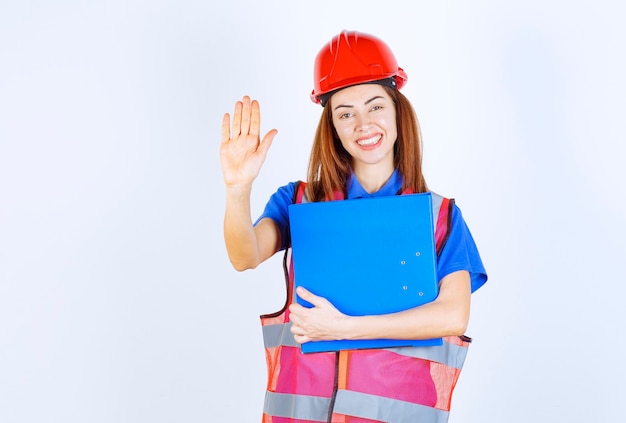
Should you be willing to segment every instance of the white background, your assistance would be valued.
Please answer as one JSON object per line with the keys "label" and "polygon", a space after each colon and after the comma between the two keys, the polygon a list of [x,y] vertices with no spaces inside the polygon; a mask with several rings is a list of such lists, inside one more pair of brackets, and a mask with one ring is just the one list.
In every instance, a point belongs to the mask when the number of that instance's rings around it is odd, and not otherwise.
{"label": "white background", "polygon": [[620,421],[625,393],[624,278],[626,219],[624,188],[626,73],[624,11],[617,1],[314,1],[239,1],[147,0],[24,2],[0,2],[0,422],[126,423],[131,422],[260,422],[266,374],[258,315],[279,309],[284,301],[281,257],[275,257],[252,272],[236,273],[230,266],[223,247],[222,228],[224,194],[218,157],[221,117],[246,93],[261,101],[264,130],[280,129],[252,197],[255,218],[277,186],[305,176],[309,150],[321,108],[310,102],[313,57],[325,42],[344,28],[373,33],[389,43],[410,79],[403,92],[413,101],[423,128],[426,177],[431,189],[457,200],[478,244],[491,279],[474,297],[469,334],[475,339],[454,397],[450,422],[591,422]]}

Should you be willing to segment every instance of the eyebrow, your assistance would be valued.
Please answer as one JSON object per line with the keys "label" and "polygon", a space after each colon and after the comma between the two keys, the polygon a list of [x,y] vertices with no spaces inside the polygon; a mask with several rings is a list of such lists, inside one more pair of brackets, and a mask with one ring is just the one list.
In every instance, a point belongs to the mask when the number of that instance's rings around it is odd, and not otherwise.
{"label": "eyebrow", "polygon": [[[374,96],[365,102],[364,105],[366,105],[370,103],[375,100],[385,98],[382,96]],[[340,104],[333,109],[336,110],[343,107],[349,108],[355,106],[350,105],[346,105]]]}

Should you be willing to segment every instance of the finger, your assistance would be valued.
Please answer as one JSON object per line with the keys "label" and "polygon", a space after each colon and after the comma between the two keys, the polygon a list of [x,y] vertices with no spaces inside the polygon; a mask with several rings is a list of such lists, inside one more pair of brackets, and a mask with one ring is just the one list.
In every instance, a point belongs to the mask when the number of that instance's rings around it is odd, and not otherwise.
{"label": "finger", "polygon": [[243,104],[240,100],[235,103],[235,106],[232,124],[232,131],[231,135],[232,137],[236,137],[241,134],[241,124]]}
{"label": "finger", "polygon": [[309,339],[308,335],[306,335],[304,331],[301,327],[295,325],[293,326],[292,326],[290,330],[296,342],[301,343],[308,341]]}
{"label": "finger", "polygon": [[300,322],[301,318],[301,313],[306,310],[305,309],[302,305],[296,303],[292,303],[289,307],[290,316],[290,320],[296,325]]}
{"label": "finger", "polygon": [[292,324],[290,331],[293,335],[301,335],[305,332],[302,331],[302,328],[295,324]]}
{"label": "finger", "polygon": [[230,139],[230,116],[227,112],[223,117],[222,126],[222,143],[227,143]]}
{"label": "finger", "polygon": [[250,134],[258,136],[260,132],[260,106],[257,100],[253,100],[251,104],[251,108],[250,129]]}
{"label": "finger", "polygon": [[241,124],[241,134],[247,135],[250,131],[251,108],[250,99],[248,96],[244,96],[243,101],[242,111]]}
{"label": "finger", "polygon": [[294,335],[294,341],[295,339],[296,343],[301,344],[308,342],[310,342],[310,338],[304,335]]}

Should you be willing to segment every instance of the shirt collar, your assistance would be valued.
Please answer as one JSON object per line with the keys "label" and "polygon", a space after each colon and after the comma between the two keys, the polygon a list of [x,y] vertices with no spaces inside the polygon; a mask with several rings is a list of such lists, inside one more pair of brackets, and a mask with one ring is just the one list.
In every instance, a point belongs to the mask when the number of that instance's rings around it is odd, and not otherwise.
{"label": "shirt collar", "polygon": [[347,199],[363,198],[396,195],[402,187],[402,177],[396,168],[386,183],[377,191],[373,193],[368,193],[361,185],[353,172],[349,177],[346,184],[347,188]]}

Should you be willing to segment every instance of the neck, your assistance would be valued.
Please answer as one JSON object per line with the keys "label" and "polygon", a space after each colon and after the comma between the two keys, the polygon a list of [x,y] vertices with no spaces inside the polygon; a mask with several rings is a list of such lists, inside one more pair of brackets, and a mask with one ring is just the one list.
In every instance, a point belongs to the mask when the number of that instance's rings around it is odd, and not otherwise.
{"label": "neck", "polygon": [[382,188],[389,179],[393,173],[394,169],[393,167],[389,168],[382,168],[379,166],[369,166],[360,166],[354,169],[354,174],[357,179],[363,188],[370,194],[376,192]]}

